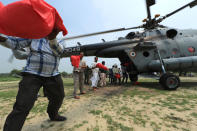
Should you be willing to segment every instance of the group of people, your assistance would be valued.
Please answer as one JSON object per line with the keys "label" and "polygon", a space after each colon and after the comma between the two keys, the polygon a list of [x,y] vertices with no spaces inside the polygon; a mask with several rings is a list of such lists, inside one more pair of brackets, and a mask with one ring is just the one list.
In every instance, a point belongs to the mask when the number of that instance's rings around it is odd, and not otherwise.
{"label": "group of people", "polygon": [[[98,68],[97,66],[98,62],[98,57],[96,57],[94,58],[94,62],[90,65],[92,66],[87,66],[85,61],[82,60],[84,55],[82,51],[79,56],[80,58],[79,66],[77,66],[77,67],[73,65],[73,74],[74,86],[74,90],[73,95],[75,99],[80,99],[80,97],[81,96],[77,95],[77,90],[79,87],[80,93],[80,95],[82,95],[86,93],[84,90],[84,84],[90,85],[89,84],[91,83],[92,90],[95,91],[101,87],[103,87],[107,85],[106,78],[109,77],[109,83],[114,84],[122,84],[127,83],[128,79],[128,74],[125,65],[121,64],[121,68],[118,68],[117,64],[114,64],[111,69],[106,70],[102,68]],[[105,66],[105,61],[102,61],[101,65]]]}
{"label": "group of people", "polygon": [[[42,86],[44,90],[44,96],[48,97],[49,103],[47,109],[48,115],[51,121],[63,121],[67,119],[66,117],[59,115],[58,112],[62,104],[65,95],[64,92],[64,88],[62,79],[58,70],[60,59],[64,49],[61,45],[57,43],[56,37],[59,32],[55,28],[46,38],[36,39],[25,39],[6,36],[0,34],[0,44],[4,46],[13,50],[20,50],[24,48],[28,47],[30,52],[26,57],[26,65],[22,73],[22,79],[19,83],[19,88],[15,103],[12,111],[8,116],[5,122],[3,130],[6,131],[20,131],[25,121],[27,116],[32,108],[34,104],[37,99],[37,94]],[[128,76],[125,69],[123,65],[120,70],[116,64],[111,69],[107,70],[102,68],[98,68],[98,57],[94,57],[94,62],[88,67],[83,59],[84,54],[82,51],[79,55],[80,60],[78,66],[73,68],[73,72],[74,88],[73,95],[75,99],[80,99],[80,97],[77,93],[77,89],[81,90],[80,91],[80,95],[87,94],[84,90],[84,83],[87,84],[91,81],[91,86],[93,91],[95,91],[100,87],[106,86],[106,77],[108,76],[111,83],[115,83],[116,84],[118,80],[120,85],[121,81],[121,76],[123,76],[123,81],[127,82]],[[105,61],[102,61],[101,65],[105,66]]]}
{"label": "group of people", "polygon": [[[65,95],[64,90],[63,82],[58,69],[61,54],[63,53],[64,49],[61,45],[57,43],[56,37],[59,32],[55,28],[46,38],[38,39],[25,39],[6,36],[0,34],[0,44],[4,46],[13,50],[20,50],[24,48],[28,47],[30,52],[26,57],[26,65],[22,73],[22,79],[19,83],[19,88],[15,103],[12,111],[8,116],[5,122],[4,127],[4,131],[19,131],[21,130],[27,116],[32,108],[34,104],[37,99],[37,95],[41,87],[45,88],[44,89],[44,95],[48,98],[49,102],[47,109],[48,115],[51,121],[63,121],[67,119],[66,117],[59,115],[58,111],[62,104]],[[123,81],[127,82],[128,76],[123,66],[122,65],[121,69],[115,64],[111,69],[107,70],[97,67],[98,57],[94,57],[94,62],[88,67],[83,59],[84,54],[82,51],[79,55],[80,59],[79,66],[73,68],[73,72],[74,88],[73,95],[75,99],[81,99],[77,92],[78,87],[81,95],[86,94],[84,90],[84,83],[89,83],[91,80],[91,86],[93,91],[97,90],[99,86],[106,86],[106,81],[107,75],[111,83],[121,83],[121,76],[123,76]],[[105,61],[102,61],[101,65],[105,66]]]}
{"label": "group of people", "polygon": [[[87,84],[89,84],[89,81],[91,81],[91,86],[93,91],[96,91],[98,89],[98,85],[102,86],[106,86],[106,70],[105,70],[101,68],[100,69],[97,67],[98,57],[96,57],[95,56],[94,61],[90,67],[87,66],[85,61],[82,60],[84,55],[84,54],[82,51],[79,56],[80,58],[79,65],[77,66],[73,65],[73,74],[74,88],[73,95],[75,99],[80,99],[80,96],[78,95],[77,94],[77,90],[79,87],[80,93],[82,95],[87,93],[84,90],[84,83]],[[105,61],[102,61],[102,65],[105,65]],[[84,78],[85,76],[85,80]],[[72,62],[72,59],[71,60]],[[77,59],[76,60],[77,62]]]}
{"label": "group of people", "polygon": [[128,74],[126,68],[127,67],[122,64],[121,63],[121,68],[118,68],[117,64],[115,64],[112,66],[113,67],[109,69],[109,74],[108,72],[109,79],[109,83],[114,84],[118,84],[120,85],[128,82]]}

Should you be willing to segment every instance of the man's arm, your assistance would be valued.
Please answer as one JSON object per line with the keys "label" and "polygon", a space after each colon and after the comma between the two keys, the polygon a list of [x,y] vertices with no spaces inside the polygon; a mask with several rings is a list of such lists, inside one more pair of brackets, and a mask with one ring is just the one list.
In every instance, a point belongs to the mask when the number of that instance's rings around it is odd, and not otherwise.
{"label": "man's arm", "polygon": [[20,49],[19,50],[24,48],[28,46],[30,46],[31,42],[31,39],[27,39],[17,38],[12,37],[0,36],[0,44],[8,48],[16,50],[16,49]]}
{"label": "man's arm", "polygon": [[63,46],[58,43],[56,38],[57,34],[58,36],[59,30],[54,28],[51,33],[47,36],[48,41],[49,39],[49,44],[54,54],[58,56],[62,56],[60,55],[62,54],[64,50]]}

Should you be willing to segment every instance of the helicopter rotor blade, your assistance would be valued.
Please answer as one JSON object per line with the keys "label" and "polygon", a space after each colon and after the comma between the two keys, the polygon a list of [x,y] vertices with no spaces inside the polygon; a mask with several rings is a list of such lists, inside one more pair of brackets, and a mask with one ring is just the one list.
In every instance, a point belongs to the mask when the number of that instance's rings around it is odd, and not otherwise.
{"label": "helicopter rotor blade", "polygon": [[150,6],[154,5],[155,4],[155,0],[146,0],[147,13],[147,17],[150,21],[152,18],[151,17]]}
{"label": "helicopter rotor blade", "polygon": [[158,18],[158,23],[162,22],[163,20],[169,17],[182,10],[189,6],[191,8],[192,8],[197,5],[197,0],[195,0],[189,3],[174,11],[159,19]]}
{"label": "helicopter rotor blade", "polygon": [[110,30],[98,32],[92,33],[81,35],[69,37],[65,38],[67,37],[65,37],[60,40],[68,40],[80,38],[85,37],[97,35],[109,33],[121,31],[124,31],[133,29],[144,28],[142,26],[138,26],[136,27],[126,28],[122,28]]}

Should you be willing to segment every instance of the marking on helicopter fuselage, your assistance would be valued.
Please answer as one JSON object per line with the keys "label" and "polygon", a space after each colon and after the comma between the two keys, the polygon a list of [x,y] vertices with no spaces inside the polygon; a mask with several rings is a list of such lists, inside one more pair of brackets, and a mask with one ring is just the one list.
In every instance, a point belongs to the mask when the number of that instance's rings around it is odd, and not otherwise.
{"label": "marking on helicopter fuselage", "polygon": [[130,51],[130,56],[134,58],[136,56],[136,52],[132,51],[131,53]]}
{"label": "marking on helicopter fuselage", "polygon": [[68,52],[80,52],[81,51],[80,47],[72,47],[70,48],[66,48],[65,51]]}

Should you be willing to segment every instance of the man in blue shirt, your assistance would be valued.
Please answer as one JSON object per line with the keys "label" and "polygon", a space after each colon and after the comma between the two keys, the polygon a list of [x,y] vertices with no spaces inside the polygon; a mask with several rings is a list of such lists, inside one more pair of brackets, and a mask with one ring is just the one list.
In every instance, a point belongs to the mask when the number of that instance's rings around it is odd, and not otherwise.
{"label": "man in blue shirt", "polygon": [[58,71],[59,62],[60,60],[60,56],[63,51],[60,45],[57,44],[55,38],[59,31],[53,30],[51,34],[49,34],[47,38],[37,39],[25,39],[9,37],[4,37],[0,36],[0,44],[1,44],[11,49],[21,49],[26,47],[30,47],[30,52],[27,58],[26,65],[22,73],[23,77],[19,84],[19,88],[15,103],[12,112],[8,116],[5,123],[4,127],[4,131],[19,131],[21,130],[26,118],[33,106],[35,101],[36,101],[39,90],[42,86],[47,93],[47,97],[49,101],[47,112],[51,121],[62,121],[66,120],[66,117],[60,116],[58,113],[59,109],[61,106],[65,95],[64,92],[63,82],[60,75]]}

